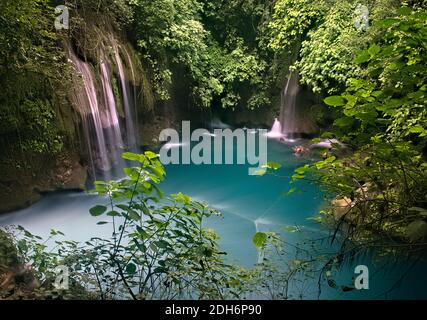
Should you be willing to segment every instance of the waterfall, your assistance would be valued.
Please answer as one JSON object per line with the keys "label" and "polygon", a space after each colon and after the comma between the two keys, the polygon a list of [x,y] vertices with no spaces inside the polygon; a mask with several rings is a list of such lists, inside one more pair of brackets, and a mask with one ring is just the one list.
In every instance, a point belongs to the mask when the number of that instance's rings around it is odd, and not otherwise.
{"label": "waterfall", "polygon": [[[134,69],[134,65],[133,65],[131,57],[126,47],[124,47],[124,51],[126,55],[129,67],[131,72],[133,84],[133,93],[134,101],[133,99],[134,107],[134,113],[135,119],[138,119],[138,115],[137,104],[138,106],[137,99],[137,84],[136,73]],[[138,137],[138,126],[136,126],[135,129],[135,136]]]}
{"label": "waterfall", "polygon": [[281,138],[283,137],[282,128],[280,121],[276,118],[274,123],[270,132],[268,132],[267,136],[271,138]]}
{"label": "waterfall", "polygon": [[297,113],[296,106],[296,102],[297,96],[300,90],[299,82],[299,78],[298,74],[291,71],[288,78],[286,85],[282,93],[281,99],[281,103],[280,122],[282,126],[282,133],[286,139],[293,139],[299,133]]}
{"label": "waterfall", "polygon": [[108,135],[108,139],[112,157],[115,163],[120,162],[120,156],[122,151],[124,147],[120,125],[119,118],[117,111],[115,99],[112,87],[110,78],[110,74],[106,63],[101,63],[101,79],[103,91],[103,95],[108,118],[106,120],[103,126],[106,130]]}
{"label": "waterfall", "polygon": [[127,80],[126,79],[124,65],[120,56],[117,46],[115,44],[114,49],[114,54],[119,73],[119,77],[122,93],[123,102],[125,115],[126,125],[126,131],[127,145],[130,150],[135,150],[137,146],[137,136],[136,127],[134,123],[135,115],[131,107],[130,92]]}
{"label": "waterfall", "polygon": [[83,83],[83,88],[78,87],[75,91],[75,95],[77,106],[82,116],[83,129],[86,140],[90,161],[93,168],[97,168],[103,171],[111,170],[111,163],[108,155],[106,139],[104,134],[102,117],[97,95],[96,88],[92,71],[89,65],[78,58],[70,48],[69,52],[69,56],[73,63],[77,71],[81,74]]}
{"label": "waterfall", "polygon": [[[122,163],[121,156],[125,149],[135,151],[138,145],[136,111],[137,103],[136,90],[132,88],[126,76],[129,69],[132,76],[132,82],[136,83],[134,66],[128,52],[124,48],[124,56],[128,58],[125,65],[120,54],[121,47],[117,46],[116,40],[112,37],[107,39],[107,43],[99,49],[100,64],[95,67],[79,58],[73,50],[71,45],[67,45],[69,57],[77,72],[82,77],[74,80],[74,91],[73,100],[75,108],[81,116],[84,139],[92,173],[96,175],[97,170],[105,174],[115,169],[120,169]],[[113,80],[116,76],[120,89],[120,97],[116,97],[113,87]],[[109,48],[113,48],[112,55],[107,54],[111,52]],[[124,112],[119,112],[121,104]]]}
{"label": "waterfall", "polygon": [[293,140],[302,131],[299,127],[299,122],[296,105],[297,99],[298,94],[300,90],[298,74],[294,73],[291,71],[289,75],[285,86],[281,94],[281,100],[280,117],[275,119],[272,129],[268,132],[267,137],[275,139],[286,140]]}

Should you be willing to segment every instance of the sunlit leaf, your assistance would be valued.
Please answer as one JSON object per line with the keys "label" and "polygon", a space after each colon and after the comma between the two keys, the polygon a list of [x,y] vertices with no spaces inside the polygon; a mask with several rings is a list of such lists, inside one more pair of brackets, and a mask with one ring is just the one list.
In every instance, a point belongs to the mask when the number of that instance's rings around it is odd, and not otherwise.
{"label": "sunlit leaf", "polygon": [[327,97],[324,101],[327,105],[335,107],[340,106],[346,105],[345,104],[345,100],[340,96],[329,96],[331,97]]}
{"label": "sunlit leaf", "polygon": [[264,247],[265,247],[268,237],[266,233],[261,232],[257,232],[254,236],[253,239],[253,243],[256,247],[260,249]]}

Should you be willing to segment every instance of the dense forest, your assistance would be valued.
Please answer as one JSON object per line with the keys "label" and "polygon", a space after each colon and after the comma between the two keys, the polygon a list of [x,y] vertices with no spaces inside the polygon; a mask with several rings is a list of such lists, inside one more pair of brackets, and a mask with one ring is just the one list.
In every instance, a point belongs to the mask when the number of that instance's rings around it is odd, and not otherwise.
{"label": "dense forest", "polygon": [[[100,238],[96,236],[84,243],[64,239],[61,231],[52,231],[49,238],[44,240],[21,227],[0,228],[0,299],[231,299],[260,298],[277,299],[308,298],[291,294],[293,281],[314,277],[320,295],[320,282],[338,292],[351,292],[355,288],[330,276],[347,262],[374,251],[376,255],[393,257],[393,261],[425,262],[427,245],[427,14],[425,1],[363,0],[0,0],[0,212],[6,213],[31,206],[47,194],[61,190],[91,190],[102,198],[86,215],[103,219],[97,224],[112,226],[112,237]],[[278,233],[258,231],[251,239],[261,259],[253,268],[242,268],[226,260],[216,232],[204,225],[205,220],[222,214],[217,209],[180,192],[167,197],[161,189],[168,171],[158,159],[159,133],[163,128],[178,128],[182,120],[190,120],[199,126],[216,116],[234,127],[270,128],[276,117],[280,120],[284,94],[293,82],[300,88],[296,102],[300,114],[293,132],[304,138],[304,150],[327,141],[329,146],[318,150],[314,160],[301,163],[282,183],[284,196],[300,192],[308,185],[318,185],[324,197],[322,207],[312,219],[329,233],[324,240],[337,250],[327,254],[318,249],[317,239],[292,244]],[[58,264],[70,267],[70,291],[52,287]],[[117,180],[99,174],[99,168],[109,171],[121,159],[126,160],[125,179]],[[282,164],[270,161],[257,179],[279,178]],[[54,10],[62,4],[69,13],[69,27],[58,30],[54,25],[61,11]],[[94,105],[110,110],[97,118],[93,116]],[[299,228],[286,226],[288,235],[299,232]],[[98,146],[101,135],[106,137],[105,150]],[[295,257],[284,262],[279,251]],[[90,139],[94,131],[98,137],[97,143]],[[121,134],[119,125],[127,129]]]}

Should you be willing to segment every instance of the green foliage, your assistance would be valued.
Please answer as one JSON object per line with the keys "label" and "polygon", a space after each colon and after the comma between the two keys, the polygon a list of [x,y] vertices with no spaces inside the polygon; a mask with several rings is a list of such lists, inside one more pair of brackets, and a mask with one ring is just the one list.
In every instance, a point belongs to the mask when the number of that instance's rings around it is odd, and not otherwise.
{"label": "green foliage", "polygon": [[[426,48],[426,11],[413,11],[404,6],[396,17],[379,21],[375,28],[382,30],[383,36],[366,50],[360,51],[355,61],[366,70],[367,78],[353,78],[349,83],[346,92],[339,97],[328,97],[325,102],[336,107],[342,107],[344,118],[336,121],[347,123],[349,118],[354,118],[360,129],[356,134],[363,133],[371,136],[385,132],[385,137],[392,140],[413,139],[418,142],[427,135],[426,108],[426,63],[427,59]],[[333,99],[336,103],[339,99],[339,104],[331,103]],[[351,125],[348,129],[353,130]]]}
{"label": "green foliage", "polygon": [[149,61],[154,72],[154,82],[158,95],[162,99],[167,99],[169,96],[168,88],[171,86],[172,76],[169,63],[183,64],[190,72],[196,72],[208,62],[205,60],[207,47],[206,43],[207,33],[200,21],[199,12],[201,8],[200,3],[192,0],[172,1],[164,0],[155,2],[142,0],[133,0],[129,2],[134,11],[135,31],[139,46],[143,51],[144,57]]}
{"label": "green foliage", "polygon": [[9,267],[18,265],[20,261],[19,260],[19,255],[12,238],[4,231],[0,229],[0,274],[2,273],[9,268]]}
{"label": "green foliage", "polygon": [[[180,299],[184,298],[203,299],[219,299],[238,296],[238,289],[237,270],[223,261],[224,252],[219,250],[217,242],[219,237],[213,230],[204,228],[204,222],[208,217],[220,215],[204,203],[198,202],[181,193],[165,198],[157,185],[165,178],[165,172],[156,154],[149,152],[141,155],[129,153],[124,154],[122,158],[135,162],[135,167],[125,169],[128,178],[118,181],[96,182],[95,191],[106,199],[106,205],[98,205],[90,209],[90,213],[99,220],[98,225],[111,226],[112,234],[110,238],[93,238],[83,244],[59,239],[64,234],[53,230],[51,236],[56,248],[50,253],[47,249],[49,239],[44,241],[21,228],[22,235],[17,243],[21,255],[28,258],[39,278],[45,282],[49,282],[56,266],[64,265],[69,268],[71,280],[75,288],[87,288],[83,291],[94,299]],[[59,296],[64,299],[77,297]]]}
{"label": "green foliage", "polygon": [[[308,85],[315,93],[330,93],[339,92],[347,83],[350,78],[360,75],[361,71],[358,65],[353,62],[357,50],[364,49],[373,38],[378,35],[376,29],[370,29],[366,31],[356,29],[354,24],[357,18],[356,9],[360,3],[356,1],[314,1],[308,0],[302,1],[282,0],[276,2],[271,20],[269,24],[269,31],[266,36],[270,47],[277,55],[282,56],[293,52],[294,56],[291,61],[292,67],[300,73],[302,83]],[[384,0],[382,1],[368,1],[366,4],[369,10],[369,17],[370,23],[392,15],[400,2]],[[284,63],[282,58],[272,62],[279,65]]]}
{"label": "green foliage", "polygon": [[266,233],[262,232],[258,232],[254,235],[253,240],[253,242],[255,246],[259,249],[263,249],[267,243],[268,236]]}
{"label": "green foliage", "polygon": [[[373,139],[373,143],[364,147],[359,151],[350,157],[323,164],[320,169],[325,173],[315,173],[327,190],[340,199],[344,198],[351,199],[351,206],[345,216],[334,215],[335,217],[349,223],[352,229],[349,233],[354,241],[371,241],[376,238],[389,237],[384,243],[393,244],[402,240],[409,242],[413,241],[414,236],[406,230],[416,222],[424,219],[424,209],[411,209],[418,206],[424,206],[427,177],[426,165],[421,155],[407,142],[395,142],[385,143],[380,139]],[[422,240],[427,234],[423,234],[418,240]],[[338,209],[332,208],[332,212],[336,213]]]}
{"label": "green foliage", "polygon": [[331,97],[327,97],[324,102],[328,105],[331,106],[336,107],[345,105],[345,99],[340,96],[329,96]]}
{"label": "green foliage", "polygon": [[[56,278],[55,267],[64,263],[62,257],[68,255],[72,256],[74,249],[77,249],[77,243],[70,241],[55,241],[55,250],[49,250],[47,244],[52,241],[65,234],[58,231],[52,230],[49,238],[45,241],[40,237],[34,235],[20,226],[12,229],[0,230],[0,237],[1,241],[0,252],[0,299],[19,300],[23,299],[32,300],[37,299],[41,300],[62,299],[91,299],[88,289],[80,286],[74,277],[69,281],[69,290],[56,290],[53,284]],[[5,255],[10,258],[7,260],[2,260]]]}
{"label": "green foliage", "polygon": [[0,8],[2,14],[0,21],[0,85],[2,89],[0,96],[0,118],[1,126],[0,133],[20,146],[23,151],[31,153],[56,153],[62,149],[62,138],[57,127],[53,90],[57,87],[57,82],[63,77],[61,60],[62,56],[56,43],[57,39],[53,29],[54,10],[49,1],[42,0],[26,1],[7,1],[1,1]]}
{"label": "green foliage", "polygon": [[225,68],[221,66],[217,69],[222,72],[221,78],[226,78],[226,97],[222,99],[223,106],[231,105],[229,101],[236,101],[252,110],[262,106],[271,105],[271,94],[269,70],[271,55],[266,49],[265,40],[263,36],[267,29],[267,25],[271,14],[271,10],[274,0],[245,0],[217,1],[204,0],[204,22],[207,28],[223,50],[224,64]]}
{"label": "green foliage", "polygon": [[[84,24],[89,22],[89,20],[85,22],[84,20],[96,18],[98,23],[108,22],[109,25],[119,29],[124,29],[130,26],[132,22],[132,13],[127,0],[83,0],[85,1],[77,0],[68,0],[66,4],[70,9],[71,14],[72,24],[84,23]],[[72,30],[77,25],[71,25]]]}
{"label": "green foliage", "polygon": [[324,17],[320,26],[309,31],[307,35],[307,40],[302,43],[302,47],[300,53],[301,57],[295,65],[301,76],[302,82],[310,86],[314,92],[321,92],[324,90],[328,92],[333,92],[339,90],[340,86],[345,85],[350,77],[360,74],[358,66],[352,63],[354,56],[355,48],[363,47],[366,37],[363,30],[359,31],[354,27],[356,3],[350,1],[336,2],[330,9]]}
{"label": "green foliage", "polygon": [[[168,99],[170,95],[170,89],[174,77],[181,74],[183,70],[189,85],[192,102],[199,106],[208,107],[217,101],[223,108],[235,108],[241,101],[248,85],[251,89],[250,97],[245,99],[249,102],[249,108],[255,108],[268,103],[268,98],[262,94],[257,94],[255,88],[262,85],[263,73],[266,67],[265,62],[253,48],[254,39],[243,32],[240,36],[242,25],[231,21],[232,16],[237,13],[231,9],[236,8],[239,4],[232,2],[227,4],[220,1],[209,2],[194,0],[186,0],[174,1],[164,0],[155,2],[144,0],[133,0],[129,2],[134,10],[135,32],[138,43],[153,71],[153,79],[159,99]],[[247,1],[248,11],[253,6],[260,7],[260,5]]]}
{"label": "green foliage", "polygon": [[[96,182],[96,193],[109,197],[108,206],[97,206],[91,209],[91,215],[111,217],[108,223],[113,227],[112,239],[93,239],[88,242],[89,246],[86,250],[90,251],[86,267],[103,280],[97,287],[102,298],[117,298],[121,296],[138,299],[175,298],[185,298],[214,299],[223,298],[232,279],[233,268],[224,264],[221,258],[222,254],[217,245],[218,236],[211,230],[203,228],[204,220],[219,213],[202,203],[194,201],[188,196],[181,194],[172,195],[165,199],[157,186],[165,177],[165,172],[156,155],[150,152],[141,155],[126,153],[123,158],[138,163],[136,167],[125,169],[128,178],[117,182]],[[121,293],[116,292],[119,288]]]}
{"label": "green foliage", "polygon": [[[67,240],[61,231],[52,230],[48,239],[43,239],[20,227],[13,230],[0,231],[0,277],[14,266],[30,266],[31,279],[36,280],[36,285],[22,292],[8,293],[7,298],[40,299],[244,299],[264,297],[271,299],[299,298],[288,293],[290,287],[295,295],[299,290],[299,285],[306,282],[308,277],[314,276],[325,258],[312,260],[313,250],[308,257],[306,250],[299,250],[295,244],[288,244],[275,233],[258,232],[252,237],[260,258],[256,266],[249,270],[226,264],[225,255],[218,247],[219,236],[213,230],[204,228],[206,219],[220,214],[206,205],[180,193],[165,198],[157,185],[165,178],[165,172],[156,154],[147,152],[143,154],[125,153],[122,158],[133,162],[135,166],[124,170],[128,177],[119,181],[95,182],[95,192],[105,198],[105,204],[97,205],[90,209],[90,213],[101,227],[111,227],[111,237],[101,238],[92,238],[84,243]],[[67,266],[69,273],[70,290],[55,290],[56,266]],[[287,232],[301,232],[300,227],[286,227]],[[289,261],[286,249],[296,258]],[[4,253],[13,259],[4,259]],[[297,249],[295,254],[292,248]]]}
{"label": "green foliage", "polygon": [[277,0],[274,6],[274,12],[271,20],[268,26],[270,33],[270,38],[269,47],[277,51],[283,50],[284,48],[289,50],[293,46],[298,45],[306,36],[308,31],[312,28],[321,17],[324,4],[323,1],[303,0],[304,1],[292,0]]}
{"label": "green foliage", "polygon": [[282,166],[281,164],[274,162],[269,162],[263,167],[267,169],[277,170],[281,168]]}
{"label": "green foliage", "polygon": [[347,225],[347,231],[343,232],[347,240],[362,244],[366,247],[373,244],[379,247],[392,248],[399,242],[407,242],[409,247],[417,242],[422,248],[427,235],[424,223],[426,186],[427,182],[425,155],[426,137],[426,101],[425,97],[426,81],[426,26],[427,16],[425,10],[402,7],[394,16],[376,22],[372,29],[373,34],[381,35],[365,50],[360,50],[355,60],[361,70],[361,76],[349,80],[346,90],[341,95],[331,96],[325,99],[325,103],[338,110],[342,116],[335,121],[335,135],[355,150],[354,154],[343,156],[343,146],[336,145],[328,152],[337,155],[320,162],[297,169],[293,180],[305,179],[320,181],[330,195],[346,201],[344,207],[335,204],[327,211],[338,226]]}
{"label": "green foliage", "polygon": [[6,71],[11,71],[15,73],[31,71],[46,74],[51,68],[43,69],[53,61],[52,56],[49,50],[55,48],[54,44],[55,36],[52,32],[52,27],[48,27],[54,20],[54,13],[49,5],[49,1],[45,0],[26,1],[22,0],[15,1],[5,0],[0,5],[0,9],[2,13],[0,28],[0,71],[3,75]]}

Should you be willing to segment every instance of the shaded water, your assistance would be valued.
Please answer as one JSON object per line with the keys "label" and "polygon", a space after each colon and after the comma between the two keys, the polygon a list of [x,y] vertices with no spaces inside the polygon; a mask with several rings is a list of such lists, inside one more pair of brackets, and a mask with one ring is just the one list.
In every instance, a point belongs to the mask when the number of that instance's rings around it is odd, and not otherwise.
{"label": "shaded water", "polygon": [[[328,236],[329,232],[323,229],[315,222],[307,219],[316,215],[323,203],[323,196],[317,185],[306,183],[300,186],[297,192],[284,196],[290,187],[288,177],[292,174],[294,169],[304,164],[304,160],[293,156],[292,148],[276,141],[269,141],[268,160],[282,163],[283,167],[277,172],[278,176],[253,177],[248,175],[248,166],[242,165],[167,165],[167,179],[160,187],[168,194],[182,192],[188,194],[197,200],[205,201],[223,213],[223,218],[212,218],[206,225],[215,229],[221,237],[220,244],[222,249],[229,253],[228,260],[239,265],[250,267],[258,261],[258,254],[252,243],[252,238],[256,231],[275,231],[280,233],[288,243],[297,243],[309,236],[315,238]],[[0,225],[21,225],[34,233],[46,237],[51,229],[62,230],[71,240],[84,241],[96,236],[109,236],[111,231],[108,226],[96,226],[97,219],[89,215],[88,211],[94,204],[102,204],[105,200],[93,195],[78,193],[59,193],[48,195],[40,202],[27,209],[0,216]],[[385,264],[389,264],[386,259],[374,256],[362,258],[347,264],[334,278],[341,285],[351,285],[354,277],[354,268],[359,264],[366,264],[370,270],[370,290],[356,291],[345,293],[330,288],[326,285],[322,285],[321,299],[427,298],[425,270],[426,264],[419,264],[411,269],[407,277],[400,284],[398,281],[403,272],[411,267],[410,261],[402,261],[391,268],[385,269]],[[318,299],[317,279],[310,279],[293,289],[294,298]],[[283,233],[283,226],[296,226],[305,232],[299,233]],[[328,251],[334,250],[329,243],[323,243],[323,250]],[[383,294],[397,283],[398,285],[389,295]],[[292,254],[285,259],[293,259]]]}

